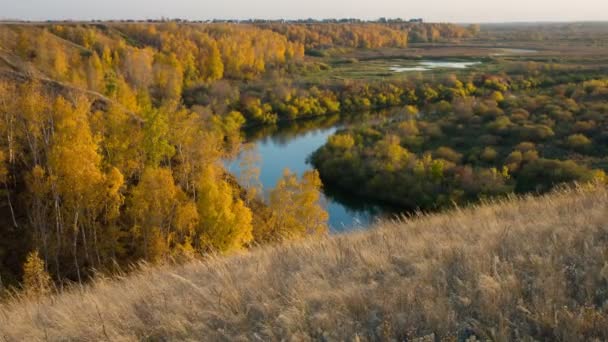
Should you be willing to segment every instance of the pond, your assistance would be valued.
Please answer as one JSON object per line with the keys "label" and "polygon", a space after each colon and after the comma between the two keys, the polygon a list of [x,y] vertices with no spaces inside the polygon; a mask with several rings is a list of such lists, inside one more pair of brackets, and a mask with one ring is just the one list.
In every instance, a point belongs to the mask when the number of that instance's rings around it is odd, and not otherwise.
{"label": "pond", "polygon": [[[274,188],[277,182],[282,176],[284,170],[288,169],[300,175],[304,172],[313,168],[307,160],[310,155],[327,141],[328,137],[340,129],[363,122],[369,123],[387,119],[384,113],[352,116],[337,115],[293,122],[276,126],[250,130],[246,133],[248,142],[255,144],[254,149],[257,155],[255,164],[260,170],[260,181],[265,190]],[[392,208],[358,198],[335,189],[324,188],[322,200],[329,214],[329,222],[332,232],[340,232],[364,228],[368,226],[377,219],[383,217],[389,217],[396,211]],[[227,162],[227,169],[238,177],[241,172],[241,161],[246,157],[244,152],[234,160]]]}
{"label": "pond", "polygon": [[466,69],[482,63],[479,61],[466,62],[460,61],[433,61],[429,60],[427,61],[419,61],[412,65],[405,66],[399,65],[393,65],[388,69],[396,73],[416,71],[427,71],[435,69]]}

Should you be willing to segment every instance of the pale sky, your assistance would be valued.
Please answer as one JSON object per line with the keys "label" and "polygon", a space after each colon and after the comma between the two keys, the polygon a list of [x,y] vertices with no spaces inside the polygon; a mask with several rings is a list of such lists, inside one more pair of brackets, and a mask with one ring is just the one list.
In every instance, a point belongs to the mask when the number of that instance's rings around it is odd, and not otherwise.
{"label": "pale sky", "polygon": [[427,21],[439,22],[500,22],[525,21],[608,21],[608,0],[404,0],[203,0],[0,0],[0,19],[56,20],[63,19],[83,20],[100,19],[157,19],[162,17],[201,20],[218,18],[227,19],[240,19],[257,18],[262,19],[347,18],[376,19],[380,17],[395,18],[423,18]]}

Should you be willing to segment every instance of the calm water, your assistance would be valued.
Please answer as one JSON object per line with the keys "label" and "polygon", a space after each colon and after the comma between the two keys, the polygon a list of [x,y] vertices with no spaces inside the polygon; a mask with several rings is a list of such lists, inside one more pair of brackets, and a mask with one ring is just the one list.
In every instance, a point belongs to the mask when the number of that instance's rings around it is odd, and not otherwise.
{"label": "calm water", "polygon": [[427,61],[422,61],[416,62],[415,66],[406,66],[394,65],[389,68],[392,71],[398,73],[404,72],[419,71],[428,71],[434,69],[466,69],[476,65],[481,64],[482,63],[478,61],[470,62],[448,61],[433,61],[429,60]]}
{"label": "calm water", "polygon": [[[355,122],[366,122],[381,119],[378,115],[366,118],[360,117],[353,123],[354,119],[342,116],[334,116],[304,121],[248,132],[248,141],[255,143],[256,147],[258,160],[257,165],[260,169],[260,180],[265,190],[273,188],[281,177],[285,168],[300,175],[304,172],[313,168],[307,161],[308,157],[326,142],[328,137],[341,128],[358,124]],[[364,228],[381,216],[388,215],[389,209],[340,192],[335,190],[324,189],[323,202],[330,216],[329,221],[332,231],[337,232]],[[239,156],[237,159],[228,163],[228,170],[238,176],[240,173],[239,163],[244,156]]]}

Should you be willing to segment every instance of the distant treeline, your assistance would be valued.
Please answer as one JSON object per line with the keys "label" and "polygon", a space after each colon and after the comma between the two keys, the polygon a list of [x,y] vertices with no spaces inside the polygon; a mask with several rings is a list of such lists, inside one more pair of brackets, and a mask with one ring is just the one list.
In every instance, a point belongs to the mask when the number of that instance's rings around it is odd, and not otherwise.
{"label": "distant treeline", "polygon": [[[107,20],[98,20],[96,19],[88,21],[92,23],[165,23],[169,22],[184,23],[236,23],[248,24],[271,23],[298,24],[327,23],[402,23],[406,22],[413,23],[422,23],[425,21],[421,18],[404,19],[402,18],[385,18],[383,17],[375,20],[368,20],[356,18],[338,18],[316,19],[311,18],[305,19],[243,19],[208,19],[204,20],[173,18],[147,19],[129,19]],[[87,21],[71,20],[46,20],[45,23],[86,23]],[[27,23],[31,23],[32,21],[16,19],[12,20],[0,20],[0,22]]]}

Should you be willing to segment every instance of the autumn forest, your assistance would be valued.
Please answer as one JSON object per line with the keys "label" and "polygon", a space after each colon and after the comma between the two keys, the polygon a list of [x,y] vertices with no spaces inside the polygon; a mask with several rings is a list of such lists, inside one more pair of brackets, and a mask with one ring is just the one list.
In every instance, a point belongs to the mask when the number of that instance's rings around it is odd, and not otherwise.
{"label": "autumn forest", "polygon": [[[327,217],[320,192],[324,183],[362,197],[390,204],[407,212],[436,210],[516,193],[545,192],[564,182],[605,182],[607,125],[605,102],[608,85],[605,68],[569,51],[556,57],[547,52],[530,60],[478,54],[488,41],[504,46],[502,31],[469,26],[398,21],[285,23],[269,22],[199,24],[168,21],[149,23],[100,22],[92,23],[8,24],[0,26],[0,205],[3,240],[0,244],[2,284],[44,291],[73,282],[83,282],[98,273],[111,275],[143,260],[152,263],[176,262],[328,233]],[[288,170],[271,190],[256,186],[256,165],[245,165],[240,178],[226,171],[223,161],[248,148],[241,129],[349,112],[359,115],[372,111],[386,112],[386,119],[348,128],[333,135],[311,158],[316,170],[299,175]],[[342,70],[355,67],[362,72],[375,60],[414,60],[445,51],[443,58],[477,58],[484,64],[469,71],[418,73],[407,76],[383,72],[354,77]],[[531,45],[543,38],[523,35],[519,40]],[[470,56],[450,49],[471,45]],[[595,44],[605,44],[602,35]]]}
{"label": "autumn forest", "polygon": [[[154,24],[102,24],[4,25],[0,27],[0,135],[1,228],[4,239],[0,248],[2,282],[6,286],[20,282],[25,261],[40,262],[57,285],[67,281],[83,282],[95,272],[110,272],[142,260],[153,262],[234,251],[260,244],[326,233],[326,215],[317,198],[321,183],[316,171],[299,176],[287,173],[264,202],[254,188],[246,189],[222,169],[221,159],[237,152],[242,144],[240,127],[341,111],[338,93],[327,87],[311,87],[291,83],[292,76],[319,67],[305,58],[316,49],[406,47],[409,39],[448,39],[471,35],[468,29],[447,25],[412,26],[408,24],[235,25],[231,24],[190,25],[171,22]],[[276,97],[258,93],[254,88],[273,82],[282,87]],[[353,103],[353,109],[367,104]]]}

